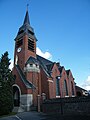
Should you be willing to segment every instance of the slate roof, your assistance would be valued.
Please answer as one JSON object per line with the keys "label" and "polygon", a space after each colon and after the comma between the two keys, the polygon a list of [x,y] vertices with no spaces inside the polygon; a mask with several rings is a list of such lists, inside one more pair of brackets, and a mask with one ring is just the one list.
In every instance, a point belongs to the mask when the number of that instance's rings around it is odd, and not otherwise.
{"label": "slate roof", "polygon": [[53,71],[51,71],[53,67],[54,64],[55,63],[42,57],[38,55],[37,56],[37,60],[38,60],[40,65],[44,71],[47,75],[47,76],[51,77],[51,72]]}
{"label": "slate roof", "polygon": [[60,66],[59,69],[60,73],[62,73],[62,69],[63,71],[64,66]]}
{"label": "slate roof", "polygon": [[55,64],[59,67],[57,68],[61,67],[60,64],[60,62],[58,62]]}
{"label": "slate roof", "polygon": [[23,24],[19,29],[18,33],[15,39],[16,40],[21,38],[21,36],[22,38],[24,34],[27,34],[28,36],[29,37],[36,40],[37,42],[37,39],[35,35],[34,30],[30,25],[29,14],[28,15],[28,11],[27,9],[26,13]]}
{"label": "slate roof", "polygon": [[38,54],[37,56],[37,60],[39,60],[43,62],[43,64],[48,65],[48,64],[52,64],[53,62],[40,56]]}
{"label": "slate roof", "polygon": [[34,64],[32,63],[36,64],[39,64],[38,60],[35,58],[31,56],[30,56],[25,65],[30,64]]}
{"label": "slate roof", "polygon": [[48,71],[52,71],[53,65],[54,67],[55,62],[52,63],[47,65],[46,64]]}
{"label": "slate roof", "polygon": [[78,90],[83,91],[81,90],[86,91],[88,91],[84,89],[76,85],[75,87],[77,91]]}
{"label": "slate roof", "polygon": [[69,75],[70,69],[68,70],[66,70],[67,75]]}
{"label": "slate roof", "polygon": [[37,54],[37,58],[35,58],[31,56],[30,56],[25,65],[30,64],[34,64],[32,63],[40,65],[44,70],[45,71],[47,75],[49,75],[53,67],[54,64],[55,63],[42,57],[38,55]]}
{"label": "slate roof", "polygon": [[16,68],[20,76],[22,81],[25,85],[27,88],[35,89],[36,88],[31,82],[27,80],[21,69],[19,65],[16,65]]}
{"label": "slate roof", "polygon": [[28,11],[27,9],[24,21],[23,25],[24,24],[29,24],[30,26],[29,16]]}

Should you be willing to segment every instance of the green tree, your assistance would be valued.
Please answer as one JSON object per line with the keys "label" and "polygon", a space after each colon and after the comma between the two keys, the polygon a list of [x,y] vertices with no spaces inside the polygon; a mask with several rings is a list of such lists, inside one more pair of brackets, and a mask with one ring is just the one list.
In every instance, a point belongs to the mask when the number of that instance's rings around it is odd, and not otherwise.
{"label": "green tree", "polygon": [[10,59],[8,57],[8,52],[5,52],[4,55],[2,55],[0,62],[0,115],[7,114],[11,112],[13,108],[13,89],[12,91],[13,78],[11,70],[9,68],[10,63]]}

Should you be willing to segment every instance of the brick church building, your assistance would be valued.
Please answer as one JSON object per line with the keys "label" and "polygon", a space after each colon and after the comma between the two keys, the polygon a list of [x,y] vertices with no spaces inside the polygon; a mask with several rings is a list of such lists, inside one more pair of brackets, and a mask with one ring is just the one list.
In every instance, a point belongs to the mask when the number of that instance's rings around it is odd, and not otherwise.
{"label": "brick church building", "polygon": [[35,35],[34,30],[31,26],[30,23],[28,10],[27,9],[23,24],[19,29],[19,30],[15,39],[15,43],[14,62],[14,66],[12,72],[14,76],[15,80],[15,82],[13,86],[14,101],[14,105],[17,106],[21,107],[23,109],[28,111],[30,110],[30,106],[37,106],[37,96],[40,96],[40,100],[45,99],[57,98],[70,97],[76,96],[74,79],[72,73],[70,69],[69,70],[65,70],[64,66],[61,66],[60,63],[53,62],[42,57],[36,54],[36,45],[37,39]]}

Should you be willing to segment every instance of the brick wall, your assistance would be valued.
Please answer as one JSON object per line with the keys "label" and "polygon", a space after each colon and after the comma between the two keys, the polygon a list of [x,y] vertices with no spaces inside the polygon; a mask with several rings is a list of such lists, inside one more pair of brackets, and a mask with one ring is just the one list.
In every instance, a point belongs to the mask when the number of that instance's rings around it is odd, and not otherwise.
{"label": "brick wall", "polygon": [[44,93],[46,94],[46,98],[49,99],[49,91],[48,80],[47,76],[43,70],[42,68],[40,73],[41,75],[41,94]]}
{"label": "brick wall", "polygon": [[48,113],[57,113],[65,115],[74,114],[79,115],[77,114],[89,115],[90,113],[90,97],[71,97],[69,98],[64,98],[50,99],[43,102],[42,108],[43,112]]}

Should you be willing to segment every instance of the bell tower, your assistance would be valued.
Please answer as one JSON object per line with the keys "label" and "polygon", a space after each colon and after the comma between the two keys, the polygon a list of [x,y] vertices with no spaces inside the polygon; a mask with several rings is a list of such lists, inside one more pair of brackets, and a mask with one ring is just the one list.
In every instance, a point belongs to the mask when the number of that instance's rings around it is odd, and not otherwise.
{"label": "bell tower", "polygon": [[16,65],[18,64],[23,71],[26,62],[29,58],[30,56],[36,58],[36,43],[37,39],[36,39],[34,31],[30,24],[28,9],[27,9],[23,24],[19,29],[19,30],[15,39],[15,46],[14,61],[14,66],[16,63]]}

